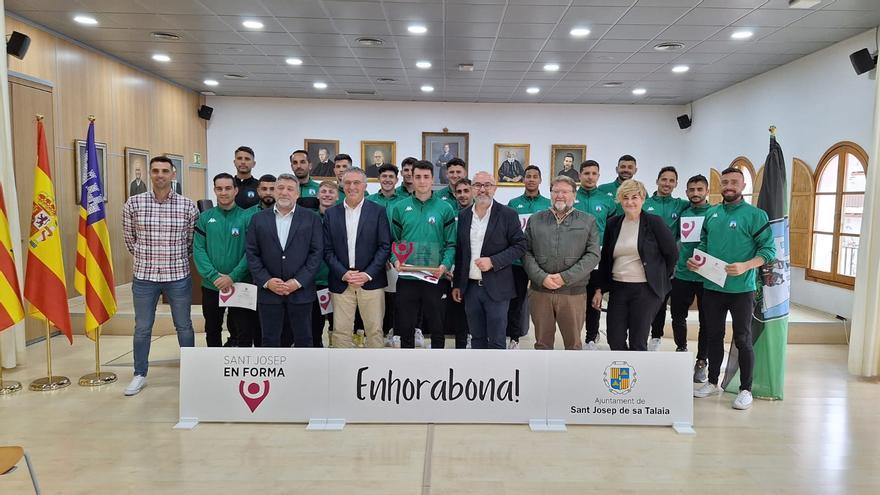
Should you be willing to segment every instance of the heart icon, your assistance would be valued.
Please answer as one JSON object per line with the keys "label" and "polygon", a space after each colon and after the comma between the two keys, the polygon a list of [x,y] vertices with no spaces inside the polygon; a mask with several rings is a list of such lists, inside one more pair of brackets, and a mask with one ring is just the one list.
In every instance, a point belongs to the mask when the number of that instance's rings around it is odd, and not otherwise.
{"label": "heart icon", "polygon": [[319,302],[321,309],[326,311],[331,301],[329,294],[321,294],[319,297]]}
{"label": "heart icon", "polygon": [[682,232],[686,238],[690,237],[691,231],[692,233],[695,226],[695,222],[693,221],[686,221],[681,224],[681,228]]}
{"label": "heart icon", "polygon": [[[261,387],[259,382],[253,382],[247,385],[247,390],[245,390],[245,382],[242,380],[239,385],[239,391],[241,396],[252,413],[256,410],[269,393],[270,384],[268,380],[264,380]],[[260,390],[262,387],[262,393]]]}
{"label": "heart icon", "polygon": [[225,303],[226,302],[232,297],[235,292],[235,287],[233,286],[221,291],[219,295],[221,301]]}

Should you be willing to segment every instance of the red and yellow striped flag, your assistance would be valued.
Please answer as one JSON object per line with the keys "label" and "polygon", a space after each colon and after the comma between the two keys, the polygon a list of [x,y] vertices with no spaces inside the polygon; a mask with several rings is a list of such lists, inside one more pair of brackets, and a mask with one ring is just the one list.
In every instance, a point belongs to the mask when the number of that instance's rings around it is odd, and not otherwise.
{"label": "red and yellow striped flag", "polygon": [[72,327],[69,312],[63,263],[60,231],[57,215],[57,208],[51,174],[44,127],[42,120],[37,120],[37,161],[35,171],[34,191],[25,279],[24,297],[30,302],[28,314],[36,318],[45,320],[63,332],[72,344]]}
{"label": "red and yellow striped flag", "polygon": [[2,185],[0,183],[0,331],[10,328],[24,318],[24,314],[15,263]]}
{"label": "red and yellow striped flag", "polygon": [[116,303],[111,250],[105,212],[103,186],[101,172],[98,166],[94,132],[94,122],[90,122],[87,139],[87,165],[85,169],[86,176],[82,182],[79,227],[77,242],[77,250],[75,280],[75,288],[85,298],[85,332],[88,337],[94,340],[99,326],[109,320],[116,312]]}

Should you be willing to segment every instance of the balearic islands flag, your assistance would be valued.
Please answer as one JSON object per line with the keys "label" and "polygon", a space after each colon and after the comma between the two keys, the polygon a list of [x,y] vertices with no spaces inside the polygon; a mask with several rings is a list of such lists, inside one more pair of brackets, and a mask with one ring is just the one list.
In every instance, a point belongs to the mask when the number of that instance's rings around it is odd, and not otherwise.
{"label": "balearic islands flag", "polygon": [[[776,260],[762,266],[759,270],[755,307],[751,327],[753,338],[755,359],[752,392],[755,397],[774,399],[782,399],[784,394],[785,363],[789,316],[790,279],[789,230],[786,169],[782,150],[775,137],[771,135],[769,152],[765,165],[763,182],[757,205],[768,214],[777,252]],[[736,347],[732,346],[728,359],[728,367],[723,385],[726,390],[736,393],[739,386]]]}
{"label": "balearic islands flag", "polygon": [[29,313],[33,317],[45,320],[63,332],[72,345],[72,334],[63,264],[60,232],[57,215],[57,208],[51,174],[44,127],[42,120],[37,120],[37,161],[35,169],[34,192],[26,268],[24,296],[30,302]]}
{"label": "balearic islands flag", "polygon": [[0,331],[10,328],[24,318],[24,314],[19,283],[13,254],[11,237],[2,185],[0,183]]}
{"label": "balearic islands flag", "polygon": [[76,270],[74,283],[77,291],[85,297],[85,318],[84,327],[86,335],[94,341],[98,327],[109,320],[117,312],[111,250],[104,205],[103,183],[98,165],[95,138],[94,122],[90,122],[88,130],[87,141],[87,165],[84,172],[85,176],[82,181],[79,226],[77,240]]}

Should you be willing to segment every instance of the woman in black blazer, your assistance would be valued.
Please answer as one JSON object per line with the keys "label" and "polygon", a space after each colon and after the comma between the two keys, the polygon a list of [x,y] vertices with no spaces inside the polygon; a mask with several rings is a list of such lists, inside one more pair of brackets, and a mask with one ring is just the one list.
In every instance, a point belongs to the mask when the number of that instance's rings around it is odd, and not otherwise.
{"label": "woman in black blazer", "polygon": [[592,306],[600,310],[603,291],[610,292],[607,313],[607,337],[611,350],[623,350],[646,351],[651,323],[671,286],[670,279],[674,271],[678,255],[677,245],[672,233],[660,217],[642,211],[642,206],[647,196],[647,191],[641,182],[630,179],[622,183],[616,194],[625,214],[609,218],[604,234],[600,262],[598,267],[599,287],[592,296]]}

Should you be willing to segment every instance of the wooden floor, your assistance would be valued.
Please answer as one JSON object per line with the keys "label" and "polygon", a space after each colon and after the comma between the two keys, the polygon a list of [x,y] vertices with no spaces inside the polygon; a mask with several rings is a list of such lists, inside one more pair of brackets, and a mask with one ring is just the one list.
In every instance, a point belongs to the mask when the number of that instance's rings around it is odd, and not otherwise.
{"label": "wooden floor", "polygon": [[[845,345],[789,345],[785,401],[757,401],[749,412],[731,410],[732,395],[695,400],[695,436],[680,436],[665,427],[569,427],[566,433],[531,433],[527,426],[475,425],[348,425],[343,432],[307,432],[302,425],[201,424],[193,431],[171,430],[178,417],[177,345],[173,336],[162,336],[153,341],[149,386],[138,396],[127,398],[121,394],[131,375],[131,337],[107,337],[101,341],[107,369],[119,373],[120,382],[96,390],[76,386],[50,393],[24,391],[0,399],[0,444],[18,444],[30,451],[44,494],[295,494],[646,494],[880,494],[880,384],[847,375]],[[78,336],[71,348],[62,338],[53,338],[55,371],[75,380],[93,366],[93,343]],[[38,344],[28,347],[28,365],[7,372],[5,377],[27,383],[45,371],[45,345]],[[32,494],[24,464],[16,472],[0,477],[0,495]]]}

